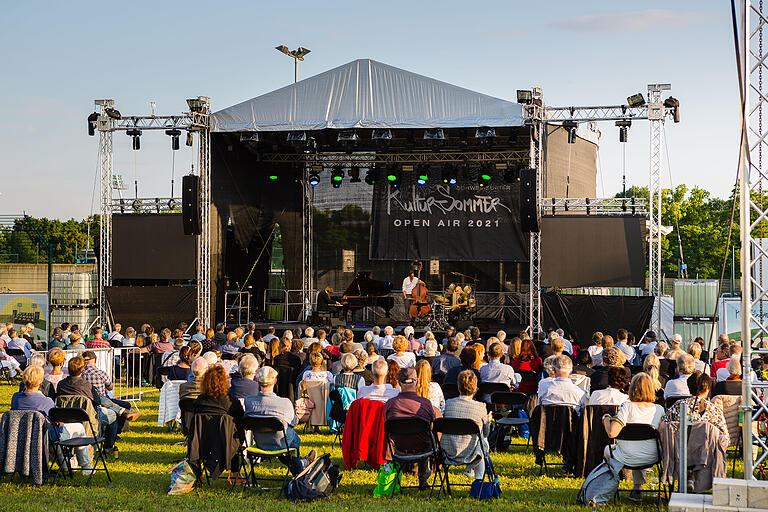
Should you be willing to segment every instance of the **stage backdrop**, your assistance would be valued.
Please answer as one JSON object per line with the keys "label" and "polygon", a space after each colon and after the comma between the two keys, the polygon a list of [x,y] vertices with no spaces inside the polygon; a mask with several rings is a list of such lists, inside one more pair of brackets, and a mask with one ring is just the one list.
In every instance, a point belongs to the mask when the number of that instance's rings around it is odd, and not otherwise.
{"label": "stage backdrop", "polygon": [[371,259],[390,260],[413,260],[436,259],[448,261],[528,261],[520,225],[519,204],[519,184],[497,183],[481,188],[475,181],[463,180],[460,185],[450,186],[437,181],[424,186],[406,181],[399,188],[393,188],[384,179],[376,183],[373,197],[372,214]]}
{"label": "stage backdrop", "polygon": [[542,295],[544,319],[544,328],[561,328],[575,336],[581,349],[591,345],[591,336],[596,330],[614,336],[619,328],[623,328],[633,333],[638,340],[648,327],[650,322],[654,301],[652,297],[614,296],[569,295],[552,292]]}

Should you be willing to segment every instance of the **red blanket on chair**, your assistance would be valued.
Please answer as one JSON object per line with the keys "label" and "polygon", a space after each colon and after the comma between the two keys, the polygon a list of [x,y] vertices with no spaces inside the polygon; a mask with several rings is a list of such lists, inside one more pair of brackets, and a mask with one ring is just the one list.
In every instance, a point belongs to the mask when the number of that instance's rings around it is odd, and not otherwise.
{"label": "red blanket on chair", "polygon": [[385,406],[384,402],[365,399],[358,399],[353,401],[348,410],[344,427],[342,441],[342,447],[344,462],[347,469],[354,469],[361,459],[374,469],[378,469],[380,465],[385,463],[384,455],[385,451],[384,412]]}

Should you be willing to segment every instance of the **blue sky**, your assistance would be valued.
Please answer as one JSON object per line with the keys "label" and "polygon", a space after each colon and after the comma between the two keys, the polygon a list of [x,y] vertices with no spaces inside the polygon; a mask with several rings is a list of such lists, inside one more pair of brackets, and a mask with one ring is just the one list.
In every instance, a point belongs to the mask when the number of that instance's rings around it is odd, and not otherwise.
{"label": "blue sky", "polygon": [[[208,95],[216,110],[281,87],[293,81],[293,61],[273,49],[276,45],[305,46],[313,51],[299,67],[300,80],[357,58],[369,58],[484,93],[514,101],[516,88],[542,87],[547,104],[555,106],[617,104],[654,82],[669,82],[681,104],[682,123],[666,126],[673,183],[704,187],[716,196],[727,197],[734,182],[738,149],[738,95],[728,3],[723,1],[631,2],[602,1],[368,2],[337,1],[319,2],[159,2],[5,2],[0,20],[0,111],[0,214],[28,213],[35,216],[80,219],[99,207],[93,193],[98,140],[87,136],[85,119],[97,98],[112,97],[122,113],[149,113],[150,101],[156,101],[158,115],[183,111],[186,97]],[[142,151],[133,153],[127,135],[115,134],[115,170],[131,183],[136,175],[141,196],[168,196],[173,161],[168,137],[160,134],[142,137]],[[621,186],[621,150],[614,125],[603,124],[597,195],[613,195]],[[648,184],[648,123],[637,123],[631,128],[627,154],[628,184]],[[180,175],[187,173],[194,154],[184,145],[175,156],[176,192]],[[670,176],[665,173],[664,186],[669,186]]]}

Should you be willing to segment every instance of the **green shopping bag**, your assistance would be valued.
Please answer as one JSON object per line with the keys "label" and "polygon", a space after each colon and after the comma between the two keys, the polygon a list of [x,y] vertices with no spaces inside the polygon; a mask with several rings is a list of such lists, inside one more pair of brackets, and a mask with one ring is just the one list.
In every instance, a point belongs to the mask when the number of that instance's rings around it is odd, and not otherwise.
{"label": "green shopping bag", "polygon": [[399,467],[399,466],[396,462],[386,463],[380,466],[380,470],[377,476],[377,484],[372,494],[377,497],[392,495],[393,487],[395,492],[399,491],[401,485],[396,481],[396,477]]}

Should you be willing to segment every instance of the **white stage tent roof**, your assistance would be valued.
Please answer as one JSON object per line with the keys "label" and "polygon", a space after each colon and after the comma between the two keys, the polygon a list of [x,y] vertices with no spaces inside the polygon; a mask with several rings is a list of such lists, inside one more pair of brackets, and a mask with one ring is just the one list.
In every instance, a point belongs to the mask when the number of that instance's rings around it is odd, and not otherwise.
{"label": "white stage tent roof", "polygon": [[212,117],[212,131],[217,132],[262,131],[292,131],[363,128],[386,128],[395,129],[410,128],[511,127],[523,125],[522,105],[482,94],[368,59],[359,59],[301,81],[216,112]]}

